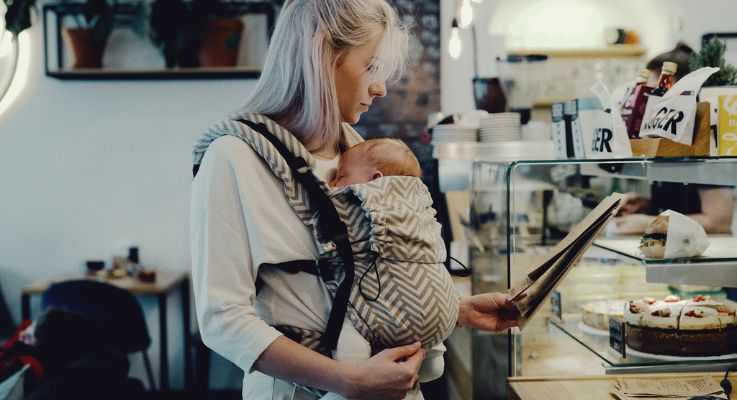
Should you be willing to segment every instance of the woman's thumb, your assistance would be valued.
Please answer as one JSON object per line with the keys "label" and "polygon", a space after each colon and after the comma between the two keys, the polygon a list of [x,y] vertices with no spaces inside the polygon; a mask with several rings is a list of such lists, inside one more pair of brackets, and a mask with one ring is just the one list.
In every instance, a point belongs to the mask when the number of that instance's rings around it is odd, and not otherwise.
{"label": "woman's thumb", "polygon": [[401,359],[407,358],[415,354],[421,347],[421,343],[418,341],[411,344],[390,349],[391,354],[391,359],[394,361]]}

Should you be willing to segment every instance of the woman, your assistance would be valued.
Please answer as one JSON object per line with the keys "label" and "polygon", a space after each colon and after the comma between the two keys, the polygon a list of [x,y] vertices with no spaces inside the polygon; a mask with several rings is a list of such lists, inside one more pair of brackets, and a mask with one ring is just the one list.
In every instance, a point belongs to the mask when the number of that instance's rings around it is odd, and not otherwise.
{"label": "woman", "polygon": [[[309,228],[303,224],[287,202],[282,184],[248,145],[233,136],[215,139],[206,152],[192,186],[191,233],[194,291],[199,325],[204,343],[245,370],[243,399],[310,399],[316,396],[300,389],[295,383],[358,399],[422,398],[415,386],[425,353],[418,343],[383,351],[371,357],[367,344],[350,324],[344,324],[334,359],[319,354],[288,339],[271,326],[290,325],[318,331],[325,328],[332,301],[317,277],[260,266],[292,260],[316,259],[317,253]],[[348,147],[362,140],[348,124],[355,124],[376,98],[386,95],[385,80],[400,75],[407,50],[407,33],[391,7],[383,0],[298,0],[286,3],[277,22],[261,77],[243,111],[260,113],[289,131],[314,155],[313,173],[327,182],[340,157],[339,144]],[[485,294],[462,299],[458,323],[497,332],[515,326],[514,308],[503,294]],[[435,377],[443,364],[426,366]]]}

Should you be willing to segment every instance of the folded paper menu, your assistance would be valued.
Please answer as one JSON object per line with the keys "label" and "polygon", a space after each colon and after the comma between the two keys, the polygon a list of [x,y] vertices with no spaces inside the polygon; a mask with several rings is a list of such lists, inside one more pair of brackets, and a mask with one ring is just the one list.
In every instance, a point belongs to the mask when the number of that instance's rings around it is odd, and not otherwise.
{"label": "folded paper menu", "polygon": [[689,399],[695,396],[712,396],[719,398],[728,399],[722,388],[717,383],[713,377],[706,376],[697,378],[663,379],[619,379],[612,385],[611,393],[621,400],[674,400]]}
{"label": "folded paper menu", "polygon": [[578,224],[570,232],[551,252],[539,258],[525,276],[510,289],[508,293],[511,300],[517,307],[519,311],[519,316],[517,320],[519,328],[523,329],[528,321],[532,318],[540,306],[592,244],[597,235],[608,223],[617,212],[621,203],[622,195],[617,192],[607,197]]}

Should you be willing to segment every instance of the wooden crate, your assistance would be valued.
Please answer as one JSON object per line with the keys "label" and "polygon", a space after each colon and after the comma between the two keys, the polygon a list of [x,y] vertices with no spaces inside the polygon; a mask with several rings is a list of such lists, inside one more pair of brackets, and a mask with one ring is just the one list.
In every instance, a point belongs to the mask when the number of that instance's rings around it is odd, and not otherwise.
{"label": "wooden crate", "polygon": [[649,158],[660,157],[699,156],[710,156],[710,106],[708,102],[698,102],[694,128],[694,139],[692,145],[686,145],[663,138],[643,138],[630,140],[632,151],[634,157],[645,157]]}

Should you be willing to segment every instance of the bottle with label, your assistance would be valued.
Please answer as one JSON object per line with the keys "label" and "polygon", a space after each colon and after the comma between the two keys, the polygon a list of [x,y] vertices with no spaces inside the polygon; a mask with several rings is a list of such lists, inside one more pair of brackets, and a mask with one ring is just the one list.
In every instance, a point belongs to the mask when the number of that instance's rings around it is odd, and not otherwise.
{"label": "bottle with label", "polygon": [[662,66],[661,73],[658,85],[651,93],[650,95],[655,96],[662,96],[671,88],[675,81],[675,73],[677,69],[677,64],[673,62],[664,62]]}
{"label": "bottle with label", "polygon": [[635,86],[642,86],[646,85],[649,79],[650,75],[650,71],[647,69],[643,69],[638,76],[635,81]]}

